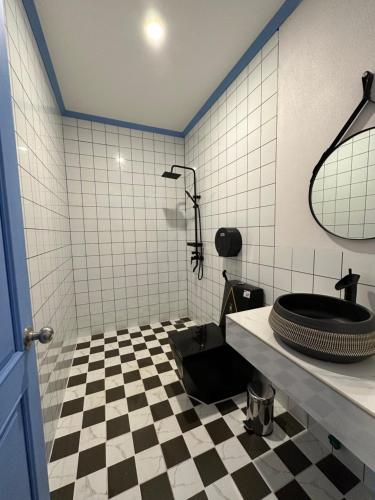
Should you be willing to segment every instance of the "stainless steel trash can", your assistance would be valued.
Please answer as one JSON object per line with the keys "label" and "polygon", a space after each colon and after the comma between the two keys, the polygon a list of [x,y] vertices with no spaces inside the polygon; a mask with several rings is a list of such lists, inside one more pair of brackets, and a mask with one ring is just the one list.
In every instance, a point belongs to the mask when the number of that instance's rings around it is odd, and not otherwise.
{"label": "stainless steel trash can", "polygon": [[257,381],[248,384],[247,391],[247,419],[244,423],[246,429],[252,431],[259,436],[263,436],[271,434],[273,430],[273,414],[275,390],[270,384]]}

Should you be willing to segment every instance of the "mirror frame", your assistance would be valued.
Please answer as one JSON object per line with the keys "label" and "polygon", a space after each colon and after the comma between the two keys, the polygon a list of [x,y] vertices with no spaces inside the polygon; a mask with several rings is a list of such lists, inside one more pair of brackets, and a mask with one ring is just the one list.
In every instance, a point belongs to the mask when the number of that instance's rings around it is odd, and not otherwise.
{"label": "mirror frame", "polygon": [[318,219],[313,211],[312,202],[312,195],[313,185],[318,173],[325,162],[332,153],[348,140],[363,132],[375,128],[375,126],[360,131],[348,137],[342,141],[343,138],[353,123],[361,112],[369,102],[375,103],[375,101],[371,99],[371,89],[374,77],[374,74],[369,71],[365,71],[361,76],[363,91],[363,95],[361,100],[341,130],[328,149],[324,152],[319,161],[314,168],[310,181],[308,198],[310,211],[317,224],[328,233],[338,238],[355,241],[362,241],[375,239],[375,237],[363,238],[351,238],[338,235],[327,229]]}
{"label": "mirror frame", "polygon": [[319,220],[315,214],[312,204],[312,198],[313,188],[315,180],[318,175],[320,170],[324,164],[331,154],[348,141],[360,134],[367,131],[371,130],[375,130],[375,124],[373,127],[369,127],[358,132],[348,137],[337,145],[332,149],[331,149],[329,154],[324,161],[319,167],[314,169],[310,182],[309,191],[309,205],[310,211],[317,224],[322,228],[328,233],[339,238],[348,240],[357,241],[362,241],[375,239],[375,234],[373,237],[361,238],[349,237],[341,236],[327,229]]}

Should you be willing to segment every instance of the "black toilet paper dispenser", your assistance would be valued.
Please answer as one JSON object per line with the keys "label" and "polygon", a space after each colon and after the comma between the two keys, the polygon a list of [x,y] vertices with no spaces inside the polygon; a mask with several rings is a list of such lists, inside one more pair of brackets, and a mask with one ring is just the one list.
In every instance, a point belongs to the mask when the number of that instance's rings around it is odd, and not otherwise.
{"label": "black toilet paper dispenser", "polygon": [[237,256],[241,249],[242,245],[242,239],[241,234],[237,228],[221,228],[216,232],[215,241],[215,246],[219,256],[226,257],[230,257]]}

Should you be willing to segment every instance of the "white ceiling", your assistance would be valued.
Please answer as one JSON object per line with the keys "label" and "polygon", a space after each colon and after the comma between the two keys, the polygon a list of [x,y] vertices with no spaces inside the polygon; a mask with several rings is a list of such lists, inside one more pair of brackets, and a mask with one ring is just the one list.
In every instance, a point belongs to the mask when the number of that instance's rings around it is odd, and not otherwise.
{"label": "white ceiling", "polygon": [[[175,130],[183,129],[280,7],[284,0],[62,0],[35,0],[37,9],[65,104],[66,109],[79,112]],[[165,23],[167,32],[164,46],[158,50],[148,44],[143,34],[143,24],[146,13],[150,8],[159,13]]]}

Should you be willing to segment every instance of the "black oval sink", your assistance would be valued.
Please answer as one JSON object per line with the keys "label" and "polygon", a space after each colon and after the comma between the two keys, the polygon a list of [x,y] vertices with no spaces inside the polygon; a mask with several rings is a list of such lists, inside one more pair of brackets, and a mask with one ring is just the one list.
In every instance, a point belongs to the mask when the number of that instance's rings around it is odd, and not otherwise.
{"label": "black oval sink", "polygon": [[269,318],[269,322],[277,337],[294,349],[316,358],[331,361],[348,363],[358,361],[375,354],[375,318],[372,312],[358,304],[326,295],[296,293],[280,296],[275,302]]}

